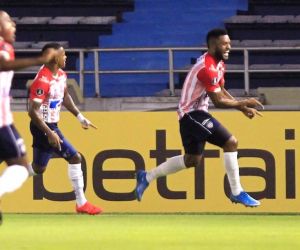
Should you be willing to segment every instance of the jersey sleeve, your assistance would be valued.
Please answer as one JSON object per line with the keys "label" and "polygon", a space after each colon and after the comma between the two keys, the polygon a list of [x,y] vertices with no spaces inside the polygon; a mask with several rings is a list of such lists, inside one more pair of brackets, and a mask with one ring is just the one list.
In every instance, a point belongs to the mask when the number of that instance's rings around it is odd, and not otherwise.
{"label": "jersey sleeve", "polygon": [[37,77],[33,82],[30,88],[30,100],[31,100],[42,103],[45,99],[46,98],[49,91],[49,82],[43,77]]}
{"label": "jersey sleeve", "polygon": [[208,68],[204,68],[200,70],[197,75],[198,80],[203,83],[207,92],[219,92],[220,90],[220,86],[218,80],[218,74],[217,70],[212,69]]}

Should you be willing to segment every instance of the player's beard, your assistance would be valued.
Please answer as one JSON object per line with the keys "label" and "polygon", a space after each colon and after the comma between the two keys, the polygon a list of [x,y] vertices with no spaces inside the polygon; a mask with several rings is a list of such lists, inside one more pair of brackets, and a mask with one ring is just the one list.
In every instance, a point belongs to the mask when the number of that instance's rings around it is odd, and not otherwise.
{"label": "player's beard", "polygon": [[220,50],[216,49],[215,53],[215,57],[217,61],[226,60],[228,59],[223,57],[223,52]]}

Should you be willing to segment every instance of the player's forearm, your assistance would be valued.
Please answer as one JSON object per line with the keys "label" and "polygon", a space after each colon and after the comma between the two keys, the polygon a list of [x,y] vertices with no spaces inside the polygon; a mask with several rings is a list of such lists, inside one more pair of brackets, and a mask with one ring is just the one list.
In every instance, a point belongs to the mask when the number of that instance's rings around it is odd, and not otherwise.
{"label": "player's forearm", "polygon": [[16,59],[13,61],[9,61],[1,60],[0,63],[0,71],[21,70],[19,69],[22,69],[28,67],[40,65],[42,65],[45,61],[43,57],[35,57],[37,58],[32,58]]}
{"label": "player's forearm", "polygon": [[234,100],[236,99],[225,89],[223,89],[223,91],[224,95],[229,99]]}
{"label": "player's forearm", "polygon": [[73,114],[75,116],[77,116],[80,112],[79,110],[74,103],[73,100],[69,94],[67,94],[64,99],[63,102],[63,104],[67,110]]}
{"label": "player's forearm", "polygon": [[214,102],[213,102],[216,108],[220,108],[225,109],[234,108],[238,110],[242,110],[246,105],[246,102],[243,100],[239,101],[235,99],[223,98]]}
{"label": "player's forearm", "polygon": [[30,117],[32,122],[42,131],[48,136],[48,135],[53,132],[52,131],[47,125],[40,117],[38,112],[35,110],[29,110],[29,117]]}

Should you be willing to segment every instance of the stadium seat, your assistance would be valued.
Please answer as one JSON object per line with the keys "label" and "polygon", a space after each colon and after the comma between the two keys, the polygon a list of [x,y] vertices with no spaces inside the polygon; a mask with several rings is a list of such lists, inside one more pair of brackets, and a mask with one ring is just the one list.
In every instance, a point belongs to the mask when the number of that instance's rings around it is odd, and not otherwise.
{"label": "stadium seat", "polygon": [[14,44],[14,48],[17,49],[26,49],[31,47],[34,42],[30,41],[25,41],[27,42],[15,42]]}
{"label": "stadium seat", "polygon": [[57,25],[61,24],[63,25],[70,24],[78,24],[80,20],[84,18],[83,16],[70,17],[68,16],[58,16],[56,17],[55,17],[49,21],[49,24],[59,24]]}
{"label": "stadium seat", "polygon": [[65,48],[68,48],[69,46],[69,42],[67,41],[39,41],[41,42],[37,42],[32,44],[32,48],[36,49],[40,49],[44,47],[47,43],[57,42],[58,43]]}
{"label": "stadium seat", "polygon": [[31,71],[35,74],[38,72],[41,67],[42,66],[32,66],[27,68],[23,71]]}
{"label": "stadium seat", "polygon": [[40,24],[45,24],[49,23],[49,21],[53,18],[51,17],[40,17],[26,16],[28,17],[23,17],[17,20],[16,23],[19,24],[34,24],[34,25],[38,24],[42,25]]}
{"label": "stadium seat", "polygon": [[224,20],[225,23],[256,23],[261,21],[262,20],[262,16],[258,15],[237,15],[233,16],[229,18]]}
{"label": "stadium seat", "polygon": [[249,66],[249,69],[252,70],[268,70],[281,69],[281,65],[279,64],[253,64]]}
{"label": "stadium seat", "polygon": [[105,16],[107,17],[101,16],[90,16],[86,17],[82,18],[84,19],[79,20],[79,24],[110,24],[115,23],[117,19],[115,16]]}
{"label": "stadium seat", "polygon": [[300,15],[295,16],[292,20],[288,21],[291,23],[300,23]]}
{"label": "stadium seat", "polygon": [[299,70],[300,70],[300,64],[282,64],[281,67],[281,69],[285,69],[296,70],[294,69]]}
{"label": "stadium seat", "polygon": [[295,47],[300,46],[300,40],[274,40],[272,44],[274,45],[272,46],[285,47]]}
{"label": "stadium seat", "polygon": [[20,18],[18,17],[11,17],[11,18],[16,24],[18,22]]}
{"label": "stadium seat", "polygon": [[272,46],[272,40],[242,40],[240,43],[241,46],[244,47],[259,47]]}
{"label": "stadium seat", "polygon": [[226,70],[230,70],[228,71],[233,70],[243,70],[244,69],[244,65],[240,64],[226,64]]}
{"label": "stadium seat", "polygon": [[[231,46],[234,47],[241,47],[240,40],[231,40]],[[202,45],[205,46],[207,45]]]}
{"label": "stadium seat", "polygon": [[290,22],[294,20],[294,16],[292,15],[267,15],[265,16],[258,21],[261,23],[272,23],[270,24],[279,23],[286,23]]}

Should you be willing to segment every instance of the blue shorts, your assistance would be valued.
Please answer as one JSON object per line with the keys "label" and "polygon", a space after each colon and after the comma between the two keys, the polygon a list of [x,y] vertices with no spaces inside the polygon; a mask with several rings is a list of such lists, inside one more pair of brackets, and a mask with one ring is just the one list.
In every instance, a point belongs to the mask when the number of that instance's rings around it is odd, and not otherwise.
{"label": "blue shorts", "polygon": [[0,160],[6,160],[14,158],[18,158],[24,156],[26,153],[26,148],[23,140],[20,136],[14,125],[12,124],[13,125],[5,126],[0,128]]}
{"label": "blue shorts", "polygon": [[57,123],[49,123],[47,124],[49,128],[57,133],[63,142],[61,144],[61,151],[58,150],[58,149],[51,146],[48,141],[48,138],[43,131],[42,131],[35,125],[31,122],[30,123],[30,130],[33,137],[33,142],[32,146],[33,148],[33,162],[37,165],[42,167],[46,167],[50,159],[53,155],[57,155],[67,160],[68,160],[74,156],[77,152],[76,150],[68,141],[63,135],[57,126]]}

